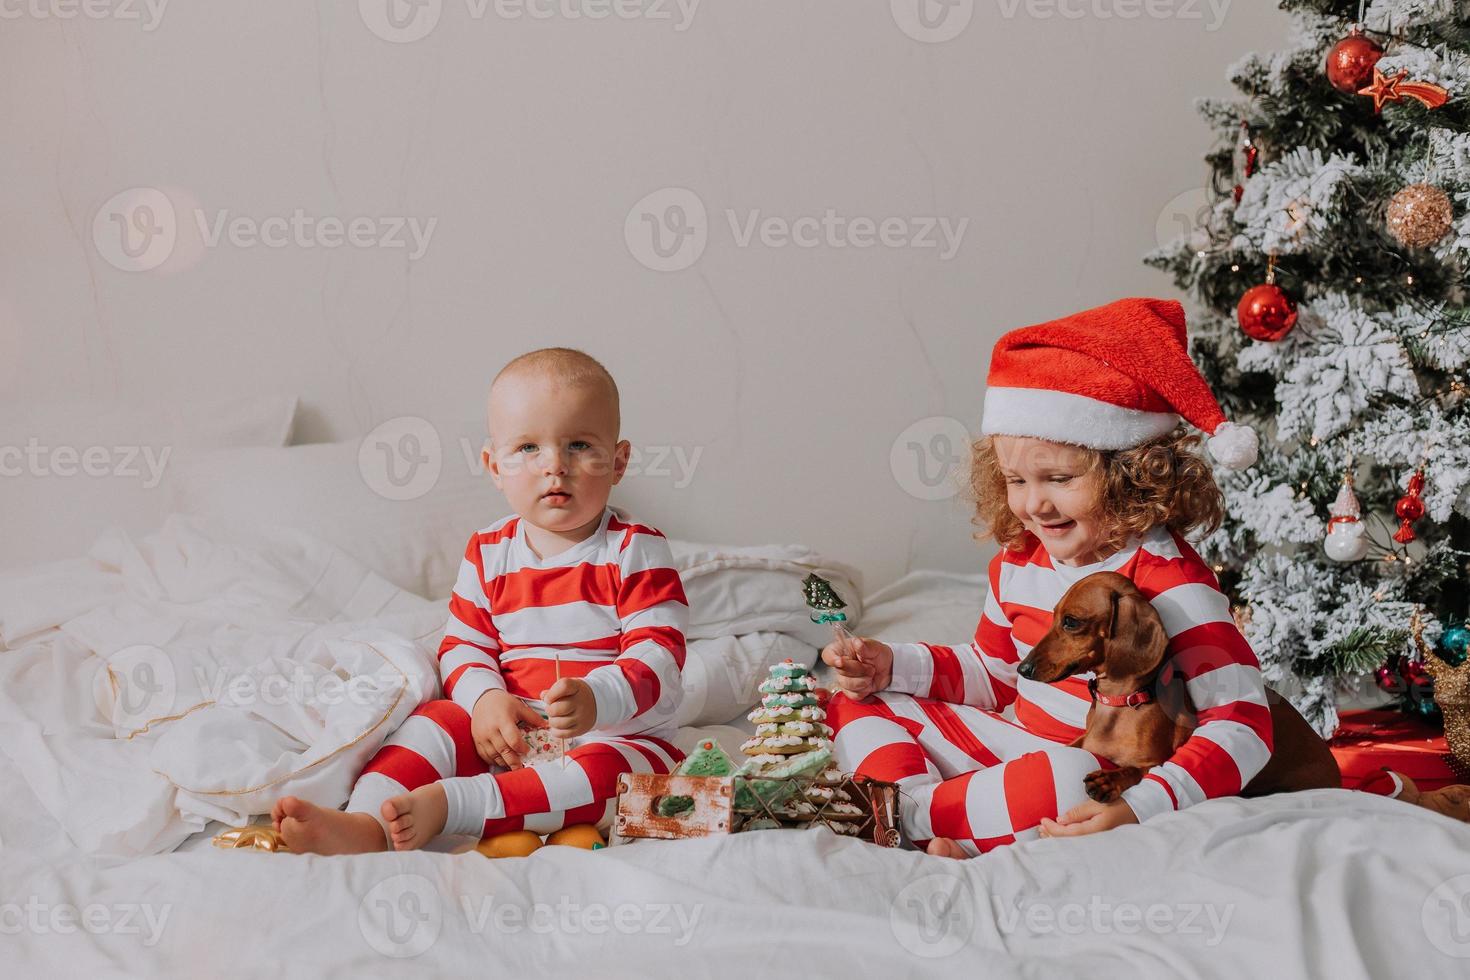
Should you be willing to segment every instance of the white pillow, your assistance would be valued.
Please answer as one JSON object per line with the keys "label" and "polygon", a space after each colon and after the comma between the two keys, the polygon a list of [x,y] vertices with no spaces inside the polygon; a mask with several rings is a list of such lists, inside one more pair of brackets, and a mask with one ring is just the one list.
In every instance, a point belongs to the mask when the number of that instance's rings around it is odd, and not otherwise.
{"label": "white pillow", "polygon": [[199,456],[182,465],[175,486],[174,509],[198,517],[287,526],[306,531],[336,546],[399,587],[424,597],[448,599],[470,535],[505,513],[506,504],[487,475],[462,465],[444,465],[433,485],[408,499],[392,499],[372,488],[359,463],[360,442],[352,441],[273,448],[234,450]]}
{"label": "white pillow", "polygon": [[109,526],[140,534],[157,528],[168,513],[171,481],[184,458],[192,452],[230,447],[281,446],[288,442],[297,400],[286,394],[267,394],[225,401],[181,403],[152,407],[112,403],[12,404],[0,408],[0,513],[5,527],[0,537],[0,567],[11,568],[82,556],[97,536]]}

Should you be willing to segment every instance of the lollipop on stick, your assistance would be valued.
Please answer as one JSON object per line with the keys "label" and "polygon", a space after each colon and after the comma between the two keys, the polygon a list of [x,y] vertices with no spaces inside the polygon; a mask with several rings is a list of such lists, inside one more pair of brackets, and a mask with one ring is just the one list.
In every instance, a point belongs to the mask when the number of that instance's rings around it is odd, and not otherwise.
{"label": "lollipop on stick", "polygon": [[[835,639],[846,648],[854,637],[845,625],[848,617],[841,611],[847,605],[836,593],[829,582],[812,572],[803,581],[802,586],[807,605],[813,610],[811,617],[812,621],[819,624],[826,623],[832,626]],[[860,646],[852,655],[861,662]]]}

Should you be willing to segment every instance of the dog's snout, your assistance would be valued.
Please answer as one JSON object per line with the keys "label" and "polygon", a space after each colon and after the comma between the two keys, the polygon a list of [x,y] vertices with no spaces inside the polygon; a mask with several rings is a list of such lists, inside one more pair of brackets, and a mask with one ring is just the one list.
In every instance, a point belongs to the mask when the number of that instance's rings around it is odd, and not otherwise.
{"label": "dog's snout", "polygon": [[1028,658],[1018,666],[1017,671],[1020,676],[1026,679],[1034,679],[1035,667],[1035,663]]}

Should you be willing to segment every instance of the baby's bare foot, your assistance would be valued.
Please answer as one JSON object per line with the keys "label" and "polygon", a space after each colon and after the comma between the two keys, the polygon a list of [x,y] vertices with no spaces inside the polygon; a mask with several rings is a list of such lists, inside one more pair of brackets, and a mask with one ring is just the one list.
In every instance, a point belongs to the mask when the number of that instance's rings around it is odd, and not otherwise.
{"label": "baby's bare foot", "polygon": [[926,851],[929,855],[961,859],[970,857],[956,842],[947,838],[937,837],[932,839],[927,846]]}
{"label": "baby's bare foot", "polygon": [[406,794],[389,799],[382,804],[381,813],[388,825],[393,849],[402,851],[421,848],[438,836],[444,829],[447,818],[447,797],[441,784],[434,782],[417,788]]}
{"label": "baby's bare foot", "polygon": [[371,814],[339,811],[322,807],[294,797],[283,797],[272,808],[273,823],[292,852],[328,855],[362,853],[389,849],[381,826]]}

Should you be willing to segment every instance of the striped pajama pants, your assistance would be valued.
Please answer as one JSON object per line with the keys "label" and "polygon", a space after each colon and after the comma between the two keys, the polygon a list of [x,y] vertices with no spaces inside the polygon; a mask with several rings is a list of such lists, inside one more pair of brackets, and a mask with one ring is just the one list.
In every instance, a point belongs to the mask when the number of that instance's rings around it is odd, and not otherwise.
{"label": "striped pajama pants", "polygon": [[604,830],[610,825],[616,804],[618,777],[625,772],[669,773],[682,758],[682,753],[668,742],[652,735],[607,736],[591,733],[569,741],[565,759],[545,761],[514,770],[486,764],[473,746],[470,714],[451,700],[435,700],[420,706],[374,755],[355,784],[347,806],[349,812],[367,812],[381,823],[381,803],[425,784],[451,777],[478,777],[495,781],[499,801],[485,817],[481,838],[523,828],[544,835],[576,824],[594,824]]}
{"label": "striped pajama pants", "polygon": [[1089,752],[1043,738],[990,710],[884,691],[860,701],[835,693],[828,705],[827,723],[834,729],[836,763],[843,770],[898,784],[904,836],[921,846],[934,837],[951,838],[971,856],[1014,842],[1037,838],[1041,818],[1054,818],[1088,799],[1083,785],[1086,774],[1112,765]]}

